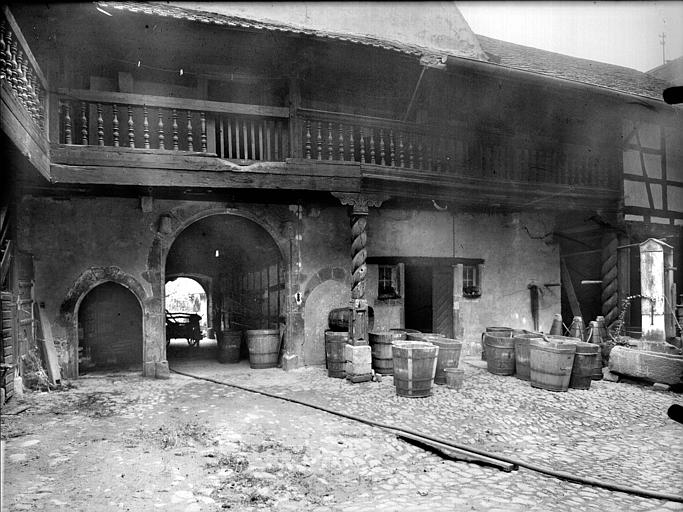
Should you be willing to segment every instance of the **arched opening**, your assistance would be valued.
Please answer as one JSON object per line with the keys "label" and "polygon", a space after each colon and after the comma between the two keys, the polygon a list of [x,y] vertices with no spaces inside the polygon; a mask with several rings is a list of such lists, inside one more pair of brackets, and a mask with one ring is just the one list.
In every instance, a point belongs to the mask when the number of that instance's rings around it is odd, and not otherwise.
{"label": "arched opening", "polygon": [[142,309],[136,296],[124,286],[113,282],[106,282],[94,287],[85,295],[78,310],[78,342],[79,364],[78,373],[81,374],[97,369],[129,367],[141,368],[143,353]]}
{"label": "arched opening", "polygon": [[[206,311],[206,325],[211,326],[219,341],[226,331],[245,331],[253,329],[279,329],[284,312],[284,272],[281,252],[270,234],[256,222],[238,215],[216,214],[199,219],[188,226],[177,236],[168,251],[165,267],[165,276],[189,276],[202,275],[205,279],[201,282],[207,295],[207,303],[212,306]],[[196,346],[184,342],[183,351],[175,350],[175,342],[167,348],[168,361],[180,359],[216,358],[216,341],[202,339]],[[248,359],[248,352],[245,338],[242,343],[241,358]],[[168,302],[165,308],[170,311]],[[165,287],[172,286],[170,281]],[[168,298],[168,289],[164,292]]]}

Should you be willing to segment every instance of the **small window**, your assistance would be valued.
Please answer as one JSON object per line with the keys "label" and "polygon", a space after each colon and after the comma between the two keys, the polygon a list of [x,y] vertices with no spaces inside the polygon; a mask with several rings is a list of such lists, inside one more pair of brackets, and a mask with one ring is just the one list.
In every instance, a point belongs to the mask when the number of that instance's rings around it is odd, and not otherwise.
{"label": "small window", "polygon": [[399,273],[399,265],[379,265],[378,270],[379,271],[378,278],[378,299],[391,299],[400,298]]}
{"label": "small window", "polygon": [[476,298],[481,296],[480,279],[478,265],[474,264],[463,264],[463,297]]}

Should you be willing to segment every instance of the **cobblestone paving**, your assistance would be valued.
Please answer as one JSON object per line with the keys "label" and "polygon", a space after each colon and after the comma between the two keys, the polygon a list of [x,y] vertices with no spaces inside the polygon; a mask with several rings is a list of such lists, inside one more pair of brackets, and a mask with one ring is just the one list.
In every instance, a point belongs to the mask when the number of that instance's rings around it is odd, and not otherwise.
{"label": "cobblestone paving", "polygon": [[[468,358],[462,365],[465,370],[465,383],[460,391],[437,385],[431,398],[413,399],[396,396],[392,377],[385,377],[381,383],[371,382],[351,385],[344,380],[328,378],[323,368],[307,368],[287,373],[276,370],[249,370],[245,364],[232,369],[210,363],[193,373],[233,382],[237,384],[303,400],[350,414],[411,429],[524,461],[577,475],[650,490],[683,495],[683,427],[666,417],[666,411],[672,403],[683,404],[683,396],[669,392],[657,392],[646,386],[593,380],[590,390],[574,390],[558,393],[537,389],[516,378],[492,375],[485,370],[485,363]],[[382,483],[374,488],[370,500],[375,510],[396,510],[397,503],[402,502],[412,510],[419,506],[429,510],[466,506],[478,510],[655,510],[660,509],[683,510],[683,504],[649,499],[561,481],[527,470],[507,473],[466,463],[445,463],[434,456],[412,451],[409,465],[387,472],[382,467],[365,469]],[[357,503],[341,510],[364,510],[370,497],[361,496]],[[399,441],[397,458],[406,453],[405,443]],[[426,496],[416,498],[421,488]]]}
{"label": "cobblestone paving", "polygon": [[[132,373],[79,378],[73,391],[32,394],[32,409],[16,417],[3,417],[3,438],[7,439],[6,510],[132,511],[213,512],[220,510],[325,511],[341,512],[380,511],[656,511],[683,510],[683,504],[648,498],[558,480],[523,468],[509,473],[471,463],[448,460],[399,439],[392,433],[301,406],[176,374],[166,381],[144,379]],[[349,384],[345,380],[328,378],[324,368],[307,368],[287,373],[279,369],[251,370],[246,363],[225,366],[212,361],[191,360],[171,365],[176,369],[303,400],[567,472],[683,496],[683,426],[668,419],[665,412],[672,403],[683,404],[683,396],[636,385],[594,381],[590,390],[555,393],[531,388],[528,382],[488,374],[476,360],[462,362],[466,375],[463,389],[456,391],[438,385],[430,398],[414,399],[396,397],[391,376],[378,383]]]}

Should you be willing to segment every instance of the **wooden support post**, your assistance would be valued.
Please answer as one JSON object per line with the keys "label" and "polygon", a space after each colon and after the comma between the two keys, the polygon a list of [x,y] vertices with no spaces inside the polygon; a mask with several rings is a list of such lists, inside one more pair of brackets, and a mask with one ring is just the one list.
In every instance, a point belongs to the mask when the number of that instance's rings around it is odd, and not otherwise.
{"label": "wooden support post", "polygon": [[[290,77],[289,82],[289,99],[290,105],[289,128],[289,153],[292,158],[302,158],[303,153],[302,142],[302,124],[298,114],[298,110],[301,105],[301,97],[298,77]],[[283,143],[283,148],[285,147]]]}
{"label": "wooden support post", "polygon": [[571,276],[565,263],[564,259],[560,259],[561,265],[561,269],[563,285],[568,299],[573,316],[582,316],[580,306],[577,299],[571,279]]}
{"label": "wooden support post", "polygon": [[463,292],[463,263],[459,263],[453,266],[453,338],[461,338],[463,335],[463,327],[461,313],[461,306],[463,298],[462,292]]}

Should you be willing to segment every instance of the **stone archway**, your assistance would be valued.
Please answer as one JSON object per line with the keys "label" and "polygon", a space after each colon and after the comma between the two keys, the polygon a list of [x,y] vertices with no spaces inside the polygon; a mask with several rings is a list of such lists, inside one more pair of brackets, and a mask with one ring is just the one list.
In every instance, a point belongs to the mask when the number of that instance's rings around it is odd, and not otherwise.
{"label": "stone archway", "polygon": [[[156,227],[156,235],[149,252],[145,279],[150,282],[152,289],[152,306],[148,312],[150,337],[148,344],[155,360],[166,359],[164,301],[164,289],[167,259],[172,246],[185,230],[199,221],[214,216],[231,216],[240,217],[252,222],[269,236],[277,252],[285,270],[285,297],[289,298],[294,295],[291,273],[288,269],[289,255],[293,236],[288,218],[290,214],[283,208],[280,212],[276,208],[271,211],[257,207],[246,209],[228,208],[214,204],[185,204],[160,215]],[[287,319],[288,327],[295,323],[291,318],[292,308],[288,298],[283,305]],[[219,329],[219,322],[214,322],[214,328]]]}
{"label": "stone archway", "polygon": [[78,377],[78,313],[81,302],[89,292],[99,285],[107,282],[111,282],[121,285],[129,290],[135,296],[139,303],[142,311],[143,351],[143,362],[147,361],[146,356],[148,352],[147,341],[148,317],[146,313],[149,305],[147,293],[137,280],[117,267],[92,267],[82,273],[70,288],[60,308],[59,320],[66,328],[68,351],[68,362],[66,370],[66,377],[73,378]]}

